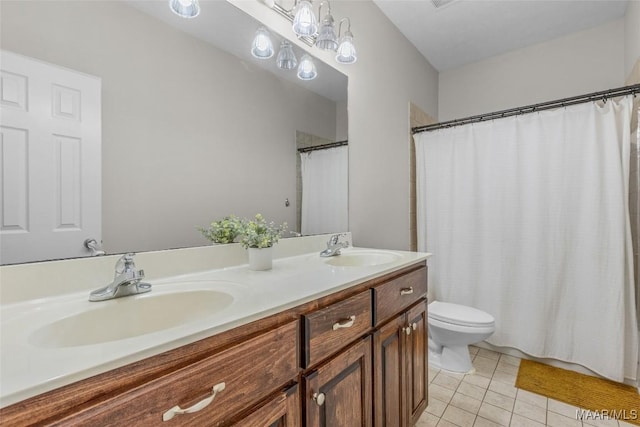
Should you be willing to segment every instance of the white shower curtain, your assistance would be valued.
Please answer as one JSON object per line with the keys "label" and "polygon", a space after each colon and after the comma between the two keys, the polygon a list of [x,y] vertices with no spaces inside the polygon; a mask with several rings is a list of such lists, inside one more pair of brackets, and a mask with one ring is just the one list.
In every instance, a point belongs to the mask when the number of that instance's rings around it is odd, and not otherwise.
{"label": "white shower curtain", "polygon": [[631,99],[627,97],[618,102],[590,103],[416,134],[418,241],[419,250],[431,252],[429,285],[435,299],[478,307],[496,318],[496,331],[488,342],[495,345],[516,348],[532,356],[552,358],[582,365],[603,376],[618,381],[637,378],[638,341],[633,280],[633,265],[628,203]]}
{"label": "white shower curtain", "polygon": [[302,195],[301,231],[303,235],[343,232],[348,231],[348,146],[342,146],[333,148],[301,153]]}

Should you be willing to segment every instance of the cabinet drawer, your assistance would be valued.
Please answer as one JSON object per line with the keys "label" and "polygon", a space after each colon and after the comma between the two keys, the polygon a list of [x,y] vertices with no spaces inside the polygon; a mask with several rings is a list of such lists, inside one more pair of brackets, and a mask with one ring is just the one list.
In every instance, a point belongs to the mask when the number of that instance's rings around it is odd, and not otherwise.
{"label": "cabinet drawer", "polygon": [[368,290],[354,296],[303,316],[304,326],[304,332],[303,367],[309,367],[346,346],[369,330],[372,324],[371,309],[371,296]]}
{"label": "cabinet drawer", "polygon": [[[126,392],[101,405],[92,413],[86,413],[79,419],[71,420],[76,425],[170,425],[217,426],[295,378],[298,372],[296,347],[297,331],[297,322],[292,322],[248,340],[242,343]],[[170,416],[168,411],[177,406],[182,409],[202,407],[198,411]]]}
{"label": "cabinet drawer", "polygon": [[390,318],[398,314],[405,309],[424,296],[427,290],[427,268],[423,267],[373,288],[374,308],[375,306],[374,317],[375,325],[378,325]]}

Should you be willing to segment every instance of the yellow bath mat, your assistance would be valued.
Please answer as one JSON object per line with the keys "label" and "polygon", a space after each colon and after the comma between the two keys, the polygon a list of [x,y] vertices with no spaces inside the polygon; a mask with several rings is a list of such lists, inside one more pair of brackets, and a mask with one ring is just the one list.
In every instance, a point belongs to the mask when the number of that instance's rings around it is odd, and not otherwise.
{"label": "yellow bath mat", "polygon": [[521,361],[516,382],[516,387],[557,400],[591,411],[587,416],[601,416],[607,414],[612,418],[616,418],[640,426],[640,396],[636,388],[626,385],[531,361],[522,359]]}

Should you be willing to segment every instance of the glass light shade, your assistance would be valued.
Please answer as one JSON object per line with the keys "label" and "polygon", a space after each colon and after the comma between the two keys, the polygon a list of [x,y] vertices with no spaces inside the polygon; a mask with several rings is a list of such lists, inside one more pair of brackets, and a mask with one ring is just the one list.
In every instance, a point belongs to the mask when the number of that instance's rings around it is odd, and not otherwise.
{"label": "glass light shade", "polygon": [[288,41],[283,41],[280,46],[280,49],[276,58],[276,63],[279,69],[288,70],[294,69],[297,65],[297,59],[291,45]]}
{"label": "glass light shade", "polygon": [[254,39],[252,43],[251,53],[255,58],[262,59],[266,59],[271,58],[274,54],[274,50],[271,38],[269,33],[264,27],[260,27],[256,32]]}
{"label": "glass light shade", "polygon": [[305,54],[302,58],[300,63],[298,67],[297,74],[298,78],[302,80],[314,80],[317,76],[317,71],[314,63],[309,55]]}
{"label": "glass light shade", "polygon": [[320,29],[319,34],[316,40],[316,46],[323,50],[329,50],[336,51],[338,46],[337,37],[335,32],[335,28],[334,21],[332,16],[328,14],[323,20],[322,25]]}
{"label": "glass light shade", "polygon": [[317,33],[318,27],[317,19],[312,9],[311,3],[307,0],[301,0],[296,6],[292,28],[295,33],[299,36],[313,36]]}
{"label": "glass light shade", "polygon": [[337,47],[336,61],[343,64],[351,64],[355,63],[357,59],[357,55],[355,47],[353,43],[353,37],[351,33],[347,31],[340,41],[338,48]]}
{"label": "glass light shade", "polygon": [[198,0],[169,0],[169,5],[171,10],[176,14],[184,18],[194,18],[199,15],[200,11]]}

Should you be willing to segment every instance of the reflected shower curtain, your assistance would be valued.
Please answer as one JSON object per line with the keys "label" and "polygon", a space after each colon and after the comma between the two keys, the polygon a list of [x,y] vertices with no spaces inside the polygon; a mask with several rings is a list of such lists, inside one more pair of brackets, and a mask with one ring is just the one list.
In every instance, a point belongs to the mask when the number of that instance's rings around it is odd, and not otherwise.
{"label": "reflected shower curtain", "polygon": [[303,235],[343,232],[348,231],[348,146],[337,147],[308,152],[300,153],[301,161],[302,186],[301,231]]}
{"label": "reflected shower curtain", "polygon": [[496,320],[496,333],[486,341],[494,345],[516,348],[532,356],[551,358],[582,365],[603,376],[618,381],[637,378],[638,341],[633,280],[633,263],[628,204],[631,98],[626,97],[618,102],[590,103],[416,134],[418,241],[419,250],[431,252],[429,285],[434,299],[477,307],[493,315]]}

